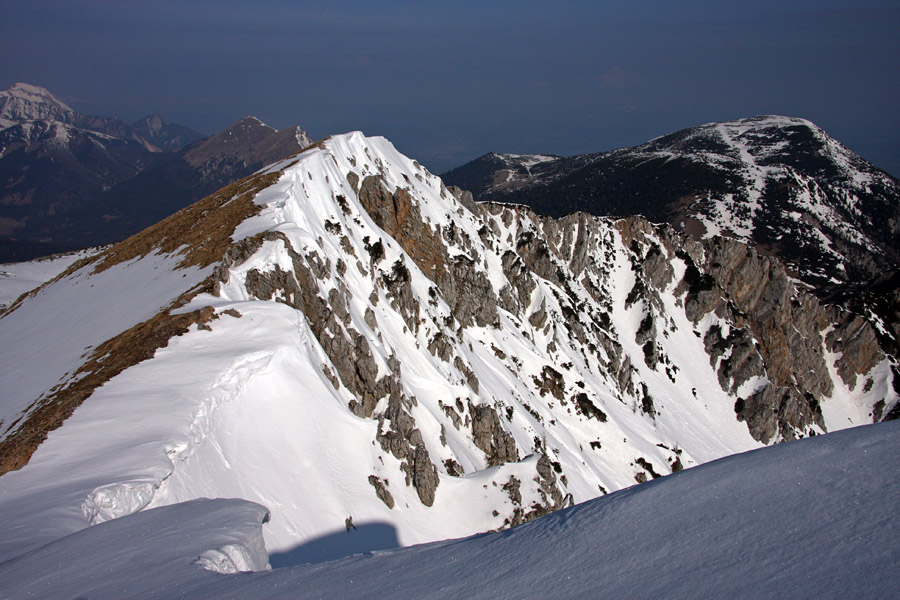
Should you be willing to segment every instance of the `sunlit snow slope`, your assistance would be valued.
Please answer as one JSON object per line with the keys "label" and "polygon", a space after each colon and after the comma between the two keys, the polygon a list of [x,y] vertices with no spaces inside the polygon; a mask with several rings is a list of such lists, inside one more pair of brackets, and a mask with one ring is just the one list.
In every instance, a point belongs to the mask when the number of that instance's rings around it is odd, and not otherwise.
{"label": "sunlit snow slope", "polygon": [[483,205],[468,210],[431,174],[383,140],[354,133],[336,137],[227,189],[71,269],[0,318],[1,403],[0,413],[0,506],[0,562],[81,529],[142,510],[205,497],[243,498],[266,506],[272,518],[263,529],[267,549],[295,562],[317,560],[302,549],[343,530],[351,515],[361,541],[357,551],[420,543],[502,528],[686,467],[762,445],[878,420],[896,404],[892,358],[880,352],[868,324],[795,289],[780,264],[730,240],[699,243],[639,219],[610,220],[580,214],[553,221],[520,208]]}

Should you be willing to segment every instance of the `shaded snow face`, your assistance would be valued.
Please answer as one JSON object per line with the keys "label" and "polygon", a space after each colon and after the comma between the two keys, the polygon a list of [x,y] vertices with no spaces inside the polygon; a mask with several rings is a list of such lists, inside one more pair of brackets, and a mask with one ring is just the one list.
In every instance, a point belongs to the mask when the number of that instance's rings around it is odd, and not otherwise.
{"label": "shaded snow face", "polygon": [[[224,260],[214,269],[179,270],[173,257],[153,254],[114,267],[141,280],[166,282],[142,297],[133,283],[124,291],[112,286],[113,268],[97,277],[79,273],[45,290],[41,302],[66,297],[65,285],[106,298],[112,307],[127,296],[128,320],[187,292],[212,271],[215,284],[179,311],[209,310],[216,316],[167,341],[153,356],[106,381],[38,450],[27,467],[0,478],[0,517],[3,523],[43,521],[40,533],[0,539],[0,560],[90,524],[201,497],[239,497],[265,505],[272,515],[264,531],[268,551],[298,557],[297,547],[334,535],[373,532],[372,543],[383,549],[385,537],[406,545],[508,527],[556,509],[770,441],[805,436],[870,420],[875,401],[892,403],[890,363],[880,354],[852,368],[828,341],[821,323],[844,326],[792,285],[783,272],[738,245],[704,246],[638,219],[615,220],[576,215],[555,221],[523,209],[488,205],[466,208],[435,177],[383,139],[353,134],[335,137],[268,170],[278,180],[254,197],[260,211],[237,226]],[[58,369],[32,385],[52,385],[78,356],[76,324],[60,321],[52,335],[72,337],[71,347],[59,345]],[[766,279],[734,279],[715,271],[728,259],[746,266]],[[780,357],[803,356],[817,376],[790,378]],[[110,318],[79,303],[79,327],[111,325]],[[54,348],[48,330],[40,332],[41,348]],[[349,516],[359,529],[344,531]]]}

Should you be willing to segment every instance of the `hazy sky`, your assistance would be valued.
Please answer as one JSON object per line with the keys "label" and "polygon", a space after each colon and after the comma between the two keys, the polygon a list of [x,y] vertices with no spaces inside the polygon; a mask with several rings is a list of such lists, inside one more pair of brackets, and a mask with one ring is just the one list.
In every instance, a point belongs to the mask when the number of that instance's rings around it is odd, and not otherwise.
{"label": "hazy sky", "polygon": [[358,129],[390,138],[400,150],[439,173],[489,151],[572,154],[629,146],[690,125],[762,114],[801,116],[814,121],[852,149],[895,175],[900,175],[900,2],[855,1],[731,2],[660,0],[597,1],[397,2],[148,0],[1,0],[0,13],[0,88],[18,81],[42,85],[83,112],[115,116],[130,122],[152,112],[210,134],[251,113],[274,127],[300,125],[316,137]]}

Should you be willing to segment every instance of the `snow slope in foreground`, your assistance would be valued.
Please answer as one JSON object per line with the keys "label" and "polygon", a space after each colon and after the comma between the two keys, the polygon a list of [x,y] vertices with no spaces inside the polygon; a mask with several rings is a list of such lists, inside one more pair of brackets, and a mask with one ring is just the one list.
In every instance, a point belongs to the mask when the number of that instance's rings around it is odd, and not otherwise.
{"label": "snow slope in foreground", "polygon": [[[259,568],[260,525],[266,514],[254,503],[225,500],[201,500],[153,509],[91,527],[0,565],[0,596],[9,597],[311,598],[315,597],[494,598],[548,597],[677,598],[843,597],[878,598],[894,596],[900,582],[895,560],[900,553],[900,450],[897,445],[900,422],[861,427],[728,457],[563,510],[511,530],[380,553],[359,555],[332,562],[252,573],[219,575],[200,566],[224,571]],[[358,533],[343,534],[348,541]]]}

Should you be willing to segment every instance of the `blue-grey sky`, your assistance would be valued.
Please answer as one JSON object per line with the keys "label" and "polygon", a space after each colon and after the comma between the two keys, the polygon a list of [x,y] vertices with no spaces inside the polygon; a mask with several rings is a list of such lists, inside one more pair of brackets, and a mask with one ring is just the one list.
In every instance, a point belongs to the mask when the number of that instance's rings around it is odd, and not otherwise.
{"label": "blue-grey sky", "polygon": [[572,155],[634,145],[661,134],[697,124],[760,114],[798,115],[816,122],[844,144],[895,175],[900,175],[900,1],[757,1],[747,2],[652,0],[531,2],[527,1],[463,2],[220,0],[3,0],[0,10],[0,87],[20,81],[44,86],[82,112],[115,116],[130,122],[152,112],[210,134],[251,113],[274,127],[301,125],[315,137],[357,129],[390,138],[400,150],[439,172],[490,151]]}

